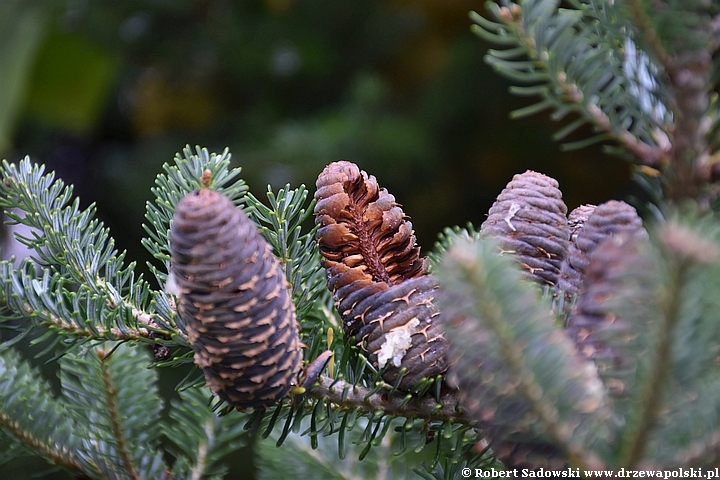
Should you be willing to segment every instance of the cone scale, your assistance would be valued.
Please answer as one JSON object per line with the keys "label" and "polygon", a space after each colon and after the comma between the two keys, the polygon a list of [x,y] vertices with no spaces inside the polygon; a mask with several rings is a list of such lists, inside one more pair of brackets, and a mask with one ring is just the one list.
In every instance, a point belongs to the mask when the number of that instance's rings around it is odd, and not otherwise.
{"label": "cone scale", "polygon": [[203,371],[207,384],[214,393],[230,404],[240,408],[269,406],[284,397],[295,383],[302,361],[302,354],[293,305],[284,274],[278,262],[252,222],[223,194],[207,189],[201,189],[187,195],[179,202],[171,225],[170,238],[172,271],[180,291],[179,312],[185,323],[195,362]]}
{"label": "cone scale", "polygon": [[481,237],[494,237],[500,239],[501,253],[514,256],[528,277],[542,284],[556,285],[561,263],[564,259],[568,248],[571,231],[566,217],[567,207],[562,199],[562,194],[555,179],[534,171],[527,171],[522,174],[515,175],[498,197],[489,211],[488,217],[481,227]]}
{"label": "cone scale", "polygon": [[346,160],[329,164],[317,178],[315,217],[319,228],[317,236],[327,276],[327,284],[332,293],[342,319],[345,334],[367,352],[370,362],[379,369],[384,369],[383,379],[392,384],[399,382],[400,390],[411,391],[420,381],[441,376],[447,368],[446,357],[447,343],[444,338],[438,311],[433,302],[437,287],[434,278],[426,273],[425,261],[420,256],[420,247],[416,245],[412,225],[393,196],[379,186],[376,178]]}

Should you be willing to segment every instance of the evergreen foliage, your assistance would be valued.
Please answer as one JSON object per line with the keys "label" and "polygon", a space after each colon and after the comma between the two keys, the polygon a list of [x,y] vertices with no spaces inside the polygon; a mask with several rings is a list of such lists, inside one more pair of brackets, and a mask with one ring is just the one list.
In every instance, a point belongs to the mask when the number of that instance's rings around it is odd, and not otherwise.
{"label": "evergreen foliage", "polygon": [[[554,119],[575,115],[556,135],[563,140],[588,123],[598,134],[569,144],[572,148],[603,140],[636,164],[639,177],[652,190],[657,218],[645,223],[650,237],[613,231],[587,251],[587,267],[578,273],[578,291],[568,292],[550,276],[542,287],[520,271],[524,255],[508,255],[506,237],[516,235],[515,215],[527,222],[521,231],[535,258],[564,258],[566,251],[547,249],[533,226],[535,202],[508,197],[496,219],[498,236],[481,234],[471,225],[444,231],[424,270],[409,261],[404,267],[439,285],[437,293],[421,299],[439,310],[432,320],[443,326],[450,353],[447,381],[425,378],[410,391],[401,386],[402,368],[394,384],[368,351],[348,337],[339,312],[326,285],[314,226],[307,223],[317,204],[304,186],[268,191],[266,200],[251,195],[227,151],[217,154],[188,148],[159,174],[147,207],[144,245],[157,261],[149,267],[155,280],[146,281],[116,248],[108,229],[96,219],[94,206],[82,210],[70,187],[28,159],[0,166],[0,204],[12,222],[30,227],[31,236],[17,238],[34,252],[31,259],[0,261],[0,326],[15,331],[0,349],[0,440],[8,445],[0,460],[29,453],[82,478],[223,478],[228,471],[224,461],[241,446],[255,442],[260,479],[305,474],[314,478],[390,478],[413,475],[428,479],[461,479],[463,469],[511,468],[515,466],[591,469],[709,467],[720,459],[720,377],[716,371],[720,346],[720,223],[716,217],[718,121],[711,74],[719,38],[715,3],[667,1],[661,10],[641,1],[557,0],[488,3],[489,19],[473,13],[477,34],[504,49],[489,51],[486,61],[516,84],[515,93],[541,97],[540,102],[516,112],[517,117],[550,108]],[[202,186],[221,193],[247,214],[280,263],[297,315],[305,365],[288,396],[269,406],[237,411],[211,395],[194,363],[185,322],[176,309],[179,292],[170,275],[169,231],[179,200]],[[37,356],[58,366],[59,389],[16,351],[16,343],[30,339],[46,348]],[[166,407],[157,387],[158,368],[183,367],[189,375],[177,384],[178,397]],[[386,191],[375,214],[388,233],[404,218]],[[553,179],[552,198],[571,243],[584,234],[573,235]],[[340,260],[349,270],[363,263],[366,244]],[[409,300],[414,280],[399,279],[396,285]],[[355,222],[374,234],[370,215]],[[340,197],[346,182],[335,179]]]}
{"label": "evergreen foliage", "polygon": [[[453,401],[438,403],[439,396],[419,400],[388,385],[359,349],[347,345],[326,287],[314,236],[316,229],[302,226],[315,205],[304,186],[268,192],[267,206],[251,195],[238,175],[240,169],[230,169],[230,154],[214,155],[201,148],[194,154],[188,148],[157,177],[154,202],[148,202],[146,230],[149,236],[143,243],[163,267],[150,266],[161,289],[153,289],[144,279],[132,277],[134,265],[122,266],[123,255],[114,251],[106,229],[92,217],[92,207],[80,212],[77,200],[69,206],[71,190],[25,158],[19,165],[4,163],[3,205],[21,207],[26,216],[15,215],[12,220],[32,226],[38,234],[23,241],[38,252],[37,262],[25,261],[16,268],[10,260],[1,262],[3,323],[24,335],[40,333],[63,366],[80,351],[94,360],[98,342],[120,341],[116,347],[101,350],[123,366],[126,393],[137,393],[136,382],[151,385],[156,381],[149,366],[178,367],[193,361],[184,324],[177,312],[175,296],[167,284],[169,263],[168,233],[174,207],[184,195],[199,187],[204,171],[210,170],[211,185],[247,211],[283,266],[292,292],[308,363],[331,347],[330,365],[316,387],[265,410],[218,416],[224,410],[222,401],[208,402],[210,392],[203,389],[202,375],[195,371],[179,384],[180,401],[174,401],[167,423],[156,421],[161,402],[150,388],[131,412],[114,413],[120,418],[148,419],[159,423],[147,439],[145,430],[112,424],[112,415],[87,416],[109,445],[104,451],[121,466],[136,466],[135,478],[163,478],[158,472],[167,470],[168,479],[203,474],[219,479],[225,469],[218,459],[246,441],[250,432],[261,432],[261,437],[273,436],[278,446],[299,434],[308,435],[314,449],[326,435],[336,444],[338,455],[352,464],[369,455],[375,446],[392,443],[398,455],[426,450],[414,469],[424,460],[428,466],[464,464],[467,438],[478,436],[467,424],[469,418],[454,425],[453,420],[461,417]],[[103,388],[125,392],[119,387],[103,383],[103,369],[85,362],[73,363],[73,370],[62,370],[60,381],[68,391],[68,408],[85,409],[93,392],[99,398]],[[135,446],[147,443],[158,448],[158,434],[162,431],[170,446],[162,446],[174,460],[168,467],[161,457],[149,459],[138,457],[129,448],[127,436]],[[87,466],[76,461],[52,457],[40,450],[51,462],[95,478],[113,477],[102,464]],[[154,344],[155,360],[137,354],[126,364],[124,351],[139,353],[140,344]],[[9,423],[5,424],[18,444],[32,447],[26,431],[14,431]],[[79,377],[97,376],[97,382],[78,387]],[[78,238],[72,255],[61,239]],[[427,436],[441,431],[432,447],[424,448]],[[8,384],[9,395],[23,384]],[[8,421],[18,415],[30,415],[9,410]],[[114,404],[108,400],[103,406],[111,411]],[[67,257],[81,259],[67,266]],[[50,222],[54,215],[67,221]],[[91,265],[88,271],[72,265]],[[40,213],[46,203],[53,210]],[[106,279],[107,272],[123,272]],[[130,373],[138,367],[143,375]],[[9,380],[15,370],[7,370]],[[39,196],[44,202],[31,201]],[[406,421],[397,420],[407,413]]]}
{"label": "evergreen foliage", "polygon": [[[487,418],[483,431],[491,437],[500,428],[526,435],[529,440],[536,441],[538,436],[547,436],[551,442],[566,447],[568,455],[587,465],[597,465],[598,461],[592,457],[607,450],[611,415],[597,371],[577,357],[572,341],[564,334],[532,285],[523,282],[519,272],[506,266],[509,258],[497,255],[497,245],[492,241],[486,240],[481,242],[459,243],[446,256],[440,277],[448,293],[442,297],[441,309],[450,315],[446,318],[450,325],[447,332],[452,347],[451,364],[456,364],[456,382],[467,387],[461,390],[461,405],[480,418]],[[490,417],[485,411],[493,411]]]}
{"label": "evergreen foliage", "polygon": [[476,14],[472,15],[476,33],[493,44],[509,48],[488,51],[487,61],[501,74],[520,84],[510,90],[518,95],[542,97],[540,102],[514,112],[514,116],[520,117],[553,108],[552,119],[561,120],[573,112],[579,116],[556,133],[555,139],[562,140],[590,121],[598,130],[598,135],[572,143],[566,144],[566,148],[577,148],[609,138],[627,142],[627,146],[646,153],[648,161],[654,163],[659,152],[651,147],[662,141],[658,131],[672,118],[662,102],[662,90],[657,89],[657,72],[644,53],[630,55],[630,48],[637,52],[632,34],[627,31],[632,27],[612,3],[578,0],[569,2],[574,8],[557,8],[560,2],[555,0],[537,0],[517,3],[490,4],[489,9],[496,22]]}
{"label": "evergreen foliage", "polygon": [[[76,349],[59,359],[62,392],[59,397],[54,396],[40,373],[31,367],[11,349],[3,349],[0,401],[3,405],[2,426],[20,449],[44,457],[48,462],[91,478],[201,478],[221,478],[223,470],[215,464],[222,455],[242,444],[244,431],[237,415],[218,417],[207,408],[207,396],[196,389],[181,392],[181,402],[174,403],[169,414],[175,422],[165,431],[159,424],[163,404],[156,385],[157,371],[146,368],[150,360],[148,352],[124,343],[104,343],[93,347]],[[176,448],[170,451],[176,456],[172,469],[165,463],[160,445],[163,434]],[[15,448],[7,453],[19,454]]]}

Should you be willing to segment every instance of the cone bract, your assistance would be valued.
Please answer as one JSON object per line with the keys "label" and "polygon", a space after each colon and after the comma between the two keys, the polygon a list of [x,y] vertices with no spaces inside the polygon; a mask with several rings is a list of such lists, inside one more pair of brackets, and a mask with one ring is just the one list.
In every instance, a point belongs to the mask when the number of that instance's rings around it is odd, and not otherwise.
{"label": "cone bract", "polygon": [[208,385],[220,398],[237,407],[259,407],[271,405],[286,395],[295,382],[302,360],[302,356],[294,308],[282,269],[252,222],[225,196],[209,189],[201,189],[186,196],[179,203],[172,221],[170,235],[172,270],[180,289],[179,312],[185,321],[189,340],[195,353],[195,363],[202,368]]}

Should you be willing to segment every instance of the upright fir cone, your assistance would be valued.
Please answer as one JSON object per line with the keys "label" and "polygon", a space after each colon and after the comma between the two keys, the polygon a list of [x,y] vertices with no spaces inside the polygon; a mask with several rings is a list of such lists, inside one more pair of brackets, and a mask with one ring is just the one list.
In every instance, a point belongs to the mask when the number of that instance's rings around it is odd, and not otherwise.
{"label": "upright fir cone", "polygon": [[502,253],[512,254],[531,278],[542,283],[552,285],[556,284],[561,262],[565,258],[571,233],[566,216],[567,210],[556,180],[543,174],[527,170],[524,174],[517,174],[497,198],[481,228],[481,237],[498,237],[501,241]]}
{"label": "upright fir cone", "polygon": [[315,217],[320,227],[317,236],[327,272],[328,287],[332,292],[342,319],[345,333],[368,352],[370,361],[379,368],[387,367],[383,379],[393,384],[399,380],[401,390],[411,390],[421,380],[443,374],[447,368],[445,357],[447,346],[433,301],[436,285],[433,278],[426,274],[425,261],[420,256],[420,248],[416,245],[412,225],[393,196],[379,186],[375,178],[348,161],[339,161],[328,165],[319,176],[317,182]]}
{"label": "upright fir cone", "polygon": [[[588,265],[588,257],[600,242],[612,235],[622,233],[646,235],[642,222],[635,209],[630,205],[622,201],[612,200],[593,208],[586,217],[586,221],[582,222],[582,216],[589,212],[577,212],[574,220],[576,232],[575,237],[568,250],[568,254],[561,266],[561,270],[558,281],[558,289],[569,295],[574,295],[580,293],[582,280]],[[574,212],[584,207],[578,207]]]}
{"label": "upright fir cone", "polygon": [[[597,364],[601,377],[611,393],[623,391],[625,382],[632,379],[632,365],[628,365],[623,357],[628,339],[638,334],[632,330],[637,326],[628,324],[619,308],[637,308],[637,304],[644,302],[652,302],[652,299],[628,297],[636,294],[628,291],[628,282],[635,288],[638,281],[651,284],[657,274],[656,265],[648,251],[649,238],[632,231],[625,231],[606,237],[589,255],[589,262],[583,278],[582,289],[575,306],[568,318],[566,332],[575,343],[581,355]],[[628,280],[628,274],[634,275],[639,278]]]}
{"label": "upright fir cone", "polygon": [[222,399],[239,408],[269,406],[285,396],[293,385],[301,366],[302,356],[294,308],[282,269],[267,244],[250,220],[223,194],[207,189],[202,189],[187,195],[179,202],[171,225],[170,238],[172,271],[180,290],[179,313],[185,322],[189,340],[194,351],[195,363],[202,368],[208,386]]}
{"label": "upright fir cone", "polygon": [[578,235],[591,215],[597,207],[591,204],[585,204],[573,209],[568,216],[568,222],[571,232],[571,243],[575,242]]}

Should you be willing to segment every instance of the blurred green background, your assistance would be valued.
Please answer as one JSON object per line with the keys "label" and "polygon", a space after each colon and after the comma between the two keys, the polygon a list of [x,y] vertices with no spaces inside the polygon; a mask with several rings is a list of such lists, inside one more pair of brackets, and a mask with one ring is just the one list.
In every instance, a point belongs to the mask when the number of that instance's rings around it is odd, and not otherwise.
{"label": "blurred green background", "polygon": [[14,162],[26,154],[53,169],[66,181],[75,184],[83,203],[97,202],[101,216],[132,258],[145,258],[140,245],[144,207],[156,174],[187,144],[205,146],[217,152],[228,146],[254,192],[263,195],[267,185],[314,185],[315,177],[328,162],[348,158],[379,179],[411,215],[421,245],[429,250],[442,227],[469,222],[479,224],[492,201],[513,174],[532,168],[558,178],[569,207],[622,195],[629,182],[625,163],[588,149],[563,154],[550,137],[558,126],[542,115],[512,122],[507,113],[526,104],[526,99],[508,96],[507,83],[482,62],[486,46],[470,32],[469,10],[483,11],[481,0],[403,0],[369,1],[291,0],[238,1],[224,0],[130,0],[117,2],[80,0],[1,0],[0,15],[0,156]]}
{"label": "blurred green background", "polygon": [[275,186],[307,184],[314,191],[315,177],[328,162],[347,158],[377,177],[411,216],[420,245],[428,251],[442,228],[470,221],[479,226],[495,197],[514,174],[532,168],[559,179],[568,207],[625,197],[630,188],[628,167],[623,161],[602,155],[598,148],[563,153],[550,136],[559,126],[541,115],[511,122],[509,111],[527,104],[527,100],[508,96],[508,84],[482,61],[487,46],[470,32],[469,10],[483,11],[482,0],[270,0],[242,1],[220,0],[0,0],[0,156],[14,162],[26,155],[56,171],[66,182],[74,184],[84,206],[96,201],[99,215],[129,257],[142,265],[150,258],[140,244],[145,207],[156,174],[187,144],[204,146],[217,153],[228,146],[254,194],[263,196],[268,184]]}

